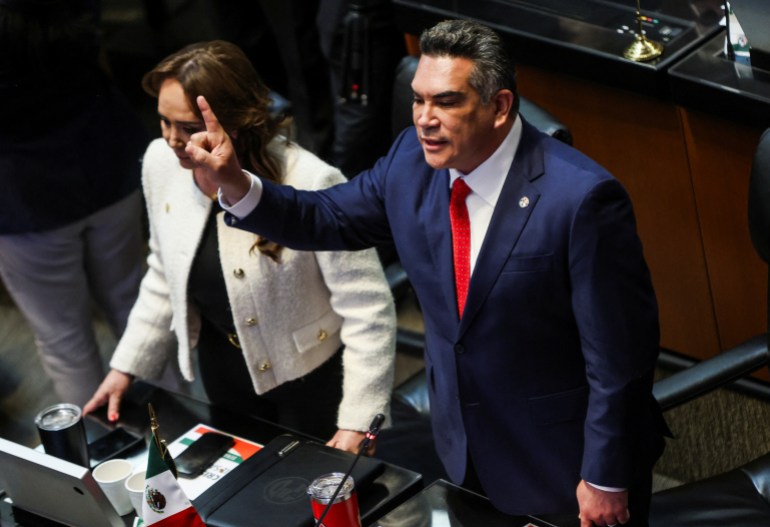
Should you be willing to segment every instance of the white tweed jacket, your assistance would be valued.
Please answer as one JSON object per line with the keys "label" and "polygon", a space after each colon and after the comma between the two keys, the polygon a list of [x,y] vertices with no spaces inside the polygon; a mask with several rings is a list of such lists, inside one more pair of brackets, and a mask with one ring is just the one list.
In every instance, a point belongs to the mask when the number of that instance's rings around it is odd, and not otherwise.
{"label": "white tweed jacket", "polygon": [[[283,248],[280,264],[252,248],[256,235],[226,226],[221,212],[217,222],[220,259],[236,328],[255,391],[260,395],[283,383],[307,374],[332,356],[343,342],[343,399],[339,409],[337,427],[365,431],[375,413],[388,413],[395,354],[395,308],[376,250],[352,252],[303,252]],[[196,187],[191,171],[181,167],[175,155],[162,138],[150,143],[143,160],[143,186],[150,223],[150,251],[147,270],[125,331],[111,359],[110,367],[143,378],[157,378],[175,350],[180,369],[186,380],[193,380],[191,349],[195,347],[200,329],[200,316],[187,297],[188,276],[213,202]],[[286,184],[305,189],[319,189],[344,181],[342,174],[301,148],[278,137],[269,147],[281,160]]]}

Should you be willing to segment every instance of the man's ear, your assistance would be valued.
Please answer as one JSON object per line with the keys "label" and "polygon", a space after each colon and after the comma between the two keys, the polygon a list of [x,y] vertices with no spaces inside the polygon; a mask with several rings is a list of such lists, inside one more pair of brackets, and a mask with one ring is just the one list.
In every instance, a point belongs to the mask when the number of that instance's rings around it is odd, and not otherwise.
{"label": "man's ear", "polygon": [[505,89],[500,89],[495,95],[492,102],[495,106],[495,121],[497,125],[504,123],[509,118],[515,97],[511,90]]}

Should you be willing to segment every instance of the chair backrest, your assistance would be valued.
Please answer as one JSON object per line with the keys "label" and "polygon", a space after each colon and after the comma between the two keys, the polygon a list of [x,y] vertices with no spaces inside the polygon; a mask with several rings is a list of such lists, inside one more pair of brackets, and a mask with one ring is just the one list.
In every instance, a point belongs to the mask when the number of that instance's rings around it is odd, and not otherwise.
{"label": "chair backrest", "polygon": [[749,185],[748,206],[748,212],[749,228],[752,241],[757,252],[765,262],[770,263],[770,127],[762,134],[755,152]]}
{"label": "chair backrest", "polygon": [[[412,111],[411,111],[413,96],[411,85],[419,61],[419,57],[409,56],[404,56],[397,66],[393,89],[391,115],[392,130],[394,138],[405,128],[412,125]],[[520,104],[519,113],[534,126],[543,132],[571,145],[572,137],[569,128],[551,114],[526,98],[519,96]]]}
{"label": "chair backrest", "polygon": [[[761,136],[753,158],[753,164],[749,182],[748,205],[748,218],[750,235],[756,251],[763,260],[770,265],[770,127]],[[770,266],[768,272],[768,284],[767,298],[768,314],[767,331],[770,332]]]}

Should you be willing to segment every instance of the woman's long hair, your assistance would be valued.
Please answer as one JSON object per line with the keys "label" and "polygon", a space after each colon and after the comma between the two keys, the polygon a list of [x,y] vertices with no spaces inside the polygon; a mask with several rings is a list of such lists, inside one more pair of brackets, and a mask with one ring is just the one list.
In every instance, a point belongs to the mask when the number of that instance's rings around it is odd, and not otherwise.
{"label": "woman's long hair", "polygon": [[[268,149],[268,145],[277,135],[279,126],[269,113],[269,90],[262,82],[247,56],[237,45],[224,41],[216,40],[191,44],[164,59],[142,78],[142,87],[147,93],[157,98],[163,81],[169,78],[176,79],[183,87],[189,106],[198,118],[203,120],[195,98],[201,94],[205,97],[224,129],[231,137],[242,167],[271,181],[281,184],[283,177],[279,161]],[[259,237],[255,247],[278,262],[281,246]]]}

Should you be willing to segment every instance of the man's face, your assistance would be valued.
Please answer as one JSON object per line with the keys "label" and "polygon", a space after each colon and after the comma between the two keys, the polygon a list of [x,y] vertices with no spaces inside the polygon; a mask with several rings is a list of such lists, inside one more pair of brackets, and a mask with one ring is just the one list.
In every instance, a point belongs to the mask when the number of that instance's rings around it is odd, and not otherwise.
{"label": "man's face", "polygon": [[493,153],[500,144],[495,129],[500,121],[494,97],[487,105],[482,103],[479,93],[468,83],[475,64],[471,59],[445,56],[435,57],[422,55],[412,85],[414,94],[413,107],[413,119],[427,164],[436,169],[454,168],[464,173],[471,172]]}

